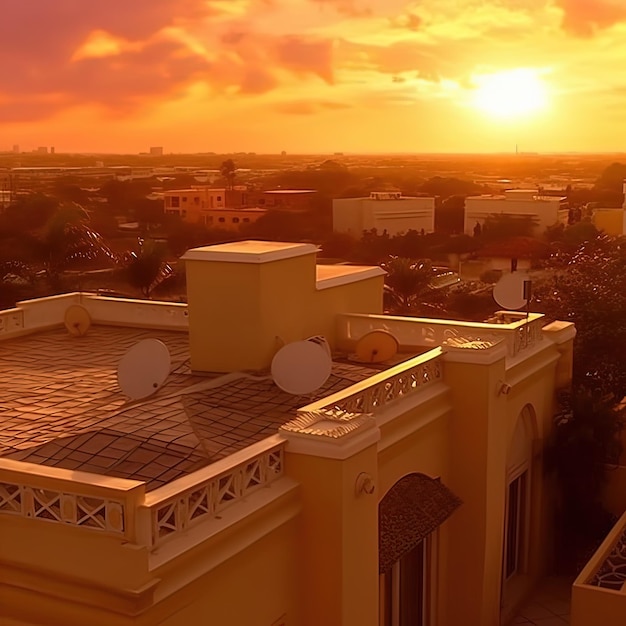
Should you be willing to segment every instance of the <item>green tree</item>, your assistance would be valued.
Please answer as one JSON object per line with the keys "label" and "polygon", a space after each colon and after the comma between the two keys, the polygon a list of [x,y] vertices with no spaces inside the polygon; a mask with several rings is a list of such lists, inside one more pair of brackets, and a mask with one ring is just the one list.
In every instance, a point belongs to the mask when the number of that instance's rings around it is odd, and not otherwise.
{"label": "green tree", "polygon": [[574,355],[574,384],[591,392],[600,392],[602,397],[611,397],[618,403],[626,394],[626,294],[626,239],[600,236],[583,244],[572,253],[562,253],[556,263],[552,259],[555,269],[551,276],[543,280],[536,280],[533,288],[535,299],[532,309],[546,313],[549,318],[575,322],[577,331]]}
{"label": "green tree", "polygon": [[622,449],[620,435],[624,422],[622,409],[617,409],[601,394],[577,386],[573,394],[562,392],[559,399],[560,411],[555,421],[555,427],[544,451],[546,469],[556,477],[559,496],[556,509],[556,524],[560,530],[556,544],[557,564],[564,573],[576,573],[616,521],[603,505],[603,490],[607,483],[607,464],[618,464]]}
{"label": "green tree", "polygon": [[428,290],[433,277],[433,270],[430,260],[424,259],[418,260],[396,257],[392,257],[381,266],[387,273],[385,280],[385,305],[392,313],[403,314],[417,313],[424,295]]}
{"label": "green tree", "polygon": [[140,240],[140,248],[139,252],[132,252],[127,258],[126,272],[130,284],[135,287],[140,289],[145,298],[150,298],[152,291],[167,279],[173,275],[173,268],[165,261],[165,247],[162,245],[152,240]]}
{"label": "green tree", "polygon": [[482,229],[482,241],[491,241],[505,239],[511,237],[532,237],[534,229],[534,223],[532,217],[528,216],[514,216],[503,214],[495,214],[487,216],[485,220]]}
{"label": "green tree", "polygon": [[100,234],[91,229],[89,225],[89,219],[83,208],[78,205],[74,204],[60,207],[49,221],[44,232],[43,246],[46,268],[50,277],[55,278],[62,272],[68,270],[79,270],[102,269],[106,267],[112,267],[117,263],[117,258]]}
{"label": "green tree", "polygon": [[236,167],[235,162],[231,159],[223,161],[220,167],[220,173],[226,182],[226,189],[231,191],[234,187],[234,182],[236,175]]}

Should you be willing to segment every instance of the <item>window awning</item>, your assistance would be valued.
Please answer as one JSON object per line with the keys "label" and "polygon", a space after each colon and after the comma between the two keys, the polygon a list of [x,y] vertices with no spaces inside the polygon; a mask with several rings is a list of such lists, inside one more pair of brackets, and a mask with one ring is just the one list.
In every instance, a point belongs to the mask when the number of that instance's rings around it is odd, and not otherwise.
{"label": "window awning", "polygon": [[439,481],[422,474],[413,473],[404,477],[395,484],[379,503],[379,573],[388,572],[393,564],[414,548],[421,541],[442,524],[462,504],[461,500]]}

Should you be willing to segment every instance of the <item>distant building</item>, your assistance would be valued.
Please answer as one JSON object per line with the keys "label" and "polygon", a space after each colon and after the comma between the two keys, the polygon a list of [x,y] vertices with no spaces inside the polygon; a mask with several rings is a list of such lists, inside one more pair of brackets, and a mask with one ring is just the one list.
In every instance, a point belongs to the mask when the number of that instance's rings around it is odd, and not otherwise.
{"label": "distant building", "polygon": [[258,193],[256,203],[269,209],[286,211],[291,212],[305,212],[312,209],[312,201],[318,191],[309,189],[279,189],[275,190],[269,190]]}
{"label": "distant building", "polygon": [[374,229],[381,233],[386,230],[389,235],[393,235],[412,230],[429,233],[434,231],[435,198],[429,197],[410,197],[402,196],[401,192],[372,192],[369,197],[359,198],[339,199],[333,200],[333,231],[338,232],[344,232],[360,238],[363,231]]}
{"label": "distant building", "polygon": [[50,154],[55,154],[55,148],[56,147],[52,146],[50,148]]}
{"label": "distant building", "polygon": [[235,188],[234,190],[216,189],[205,187],[165,191],[163,195],[164,199],[164,210],[166,214],[180,216],[183,221],[236,231],[241,225],[254,222],[267,212],[267,210],[250,204],[253,198],[249,198],[247,190]]}
{"label": "distant building", "polygon": [[163,156],[163,147],[158,146],[160,147],[151,147],[149,148],[149,152],[150,156]]}
{"label": "distant building", "polygon": [[48,148],[45,146],[40,146],[42,147],[38,147],[34,152],[35,152],[38,154],[47,154],[48,152]]}
{"label": "distant building", "polygon": [[20,153],[20,146],[18,144],[14,144],[12,148],[13,153]]}
{"label": "distant building", "polygon": [[597,229],[602,231],[611,236],[621,236],[626,234],[626,180],[623,185],[624,199],[623,204],[621,208],[600,208],[594,209],[593,213],[592,220]]}
{"label": "distant building", "polygon": [[509,216],[515,218],[530,218],[534,226],[535,234],[542,234],[550,226],[560,223],[567,224],[568,210],[566,203],[566,198],[542,195],[537,189],[510,189],[505,191],[500,195],[490,195],[470,196],[465,200],[464,234],[473,235],[477,222],[482,227],[489,216]]}

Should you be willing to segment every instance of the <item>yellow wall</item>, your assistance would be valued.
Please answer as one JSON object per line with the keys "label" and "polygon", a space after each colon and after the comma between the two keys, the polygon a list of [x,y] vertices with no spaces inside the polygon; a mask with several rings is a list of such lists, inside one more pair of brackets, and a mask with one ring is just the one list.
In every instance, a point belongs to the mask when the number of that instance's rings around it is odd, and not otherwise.
{"label": "yellow wall", "polygon": [[302,454],[287,453],[285,462],[288,475],[300,483],[303,507],[300,522],[298,553],[301,606],[304,626],[378,626],[378,555],[377,534],[378,512],[376,495],[356,494],[355,489],[357,478],[361,472],[369,473],[376,482],[376,446],[372,445],[344,461]]}
{"label": "yellow wall", "polygon": [[224,372],[262,369],[269,366],[272,358],[282,344],[304,339],[317,334],[325,335],[333,348],[335,343],[335,320],[337,312],[364,312],[381,313],[383,276],[321,290],[316,289],[316,255],[312,253],[281,260],[262,263],[246,263],[187,260],[187,286],[189,307],[191,366],[193,370]]}
{"label": "yellow wall", "polygon": [[300,589],[297,558],[297,521],[291,520],[210,572],[198,578],[179,592],[154,608],[147,617],[147,623],[169,626],[205,625],[212,626],[271,626],[284,615],[289,626],[301,624],[302,616],[298,602]]}
{"label": "yellow wall", "polygon": [[241,226],[255,222],[268,212],[264,210],[234,209],[223,208],[221,209],[206,209],[201,211],[201,213],[194,216],[194,220],[205,225],[210,228],[222,229],[238,231]]}

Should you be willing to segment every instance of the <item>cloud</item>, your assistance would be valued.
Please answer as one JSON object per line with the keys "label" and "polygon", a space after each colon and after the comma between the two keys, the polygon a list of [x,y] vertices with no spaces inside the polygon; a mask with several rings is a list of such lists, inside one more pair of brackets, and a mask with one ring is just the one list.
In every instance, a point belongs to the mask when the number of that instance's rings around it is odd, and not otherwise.
{"label": "cloud", "polygon": [[310,39],[299,36],[287,36],[279,41],[277,47],[277,59],[283,66],[296,72],[309,73],[315,74],[328,83],[333,83],[333,41],[326,39]]}
{"label": "cloud", "polygon": [[588,37],[594,34],[599,29],[604,29],[626,20],[626,3],[622,0],[557,0],[557,4],[564,12],[562,25],[565,30],[577,36]]}
{"label": "cloud", "polygon": [[329,101],[299,100],[294,100],[287,102],[282,102],[275,105],[275,110],[280,113],[294,115],[315,115],[325,111],[334,110],[343,110],[353,108],[350,104],[341,102]]}
{"label": "cloud", "polygon": [[339,13],[346,16],[353,17],[364,17],[372,15],[372,9],[369,4],[358,0],[310,0],[311,2],[320,6],[321,7],[331,7]]}

